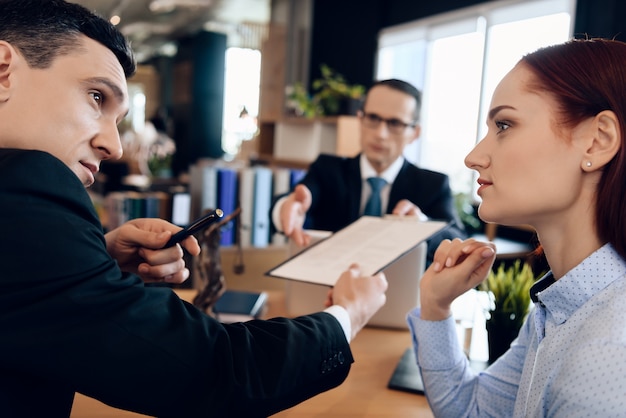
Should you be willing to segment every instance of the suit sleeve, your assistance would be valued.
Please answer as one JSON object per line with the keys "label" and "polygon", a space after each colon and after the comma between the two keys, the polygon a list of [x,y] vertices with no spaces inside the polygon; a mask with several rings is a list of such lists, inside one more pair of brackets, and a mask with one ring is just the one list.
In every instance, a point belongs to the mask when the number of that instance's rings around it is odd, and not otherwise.
{"label": "suit sleeve", "polygon": [[427,242],[428,247],[427,264],[431,262],[437,248],[442,240],[458,238],[465,239],[467,235],[456,210],[454,199],[449,183],[448,175],[441,173],[418,168],[407,162],[398,176],[391,191],[390,200],[390,209],[400,200],[407,198],[417,205],[428,218],[435,220],[448,222],[448,226],[440,232],[432,236]]}
{"label": "suit sleeve", "polygon": [[113,406],[155,416],[268,416],[340,384],[346,377],[353,359],[340,324],[330,314],[322,313],[291,319],[282,318],[229,325],[222,324],[182,301],[168,288],[146,287],[136,276],[124,275],[107,252],[101,226],[87,194],[73,173],[59,161],[44,153],[22,152],[14,155],[0,154],[0,231],[0,260],[4,269],[0,281],[0,375],[3,370],[83,393]]}
{"label": "suit sleeve", "polygon": [[[316,229],[315,214],[317,208],[320,204],[320,190],[322,187],[322,180],[320,177],[324,172],[324,160],[328,161],[328,157],[324,155],[320,155],[314,162],[310,164],[303,178],[297,183],[305,185],[310,190],[312,197],[311,207],[307,213],[304,226],[304,229]],[[270,219],[273,219],[273,212],[277,203],[281,198],[289,195],[293,190],[293,188],[287,193],[274,196],[272,202],[269,213]],[[273,221],[271,223],[270,233],[273,234],[278,231]]]}
{"label": "suit sleeve", "polygon": [[424,213],[430,218],[447,221],[449,224],[445,229],[431,237],[428,241],[428,251],[427,260],[432,260],[435,251],[442,240],[458,238],[465,239],[467,235],[456,209],[453,195],[449,183],[449,178],[445,175],[440,175],[439,187],[433,191],[431,204],[425,209]]}

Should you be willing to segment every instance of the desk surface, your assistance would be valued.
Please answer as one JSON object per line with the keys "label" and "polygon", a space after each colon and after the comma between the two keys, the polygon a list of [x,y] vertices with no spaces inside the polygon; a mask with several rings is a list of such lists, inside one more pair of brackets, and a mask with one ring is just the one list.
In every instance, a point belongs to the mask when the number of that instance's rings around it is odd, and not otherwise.
{"label": "desk surface", "polygon": [[[368,327],[361,331],[354,340],[351,345],[355,360],[348,377],[342,385],[308,400],[292,408],[272,416],[277,418],[334,417],[348,416],[353,417],[403,417],[412,416],[429,418],[433,415],[424,396],[387,389],[387,382],[406,348],[411,347],[410,335],[408,331],[375,328]],[[95,418],[146,417],[143,415],[119,410],[77,393],[70,418]],[[269,296],[267,317],[285,314],[284,293],[271,291]],[[177,292],[184,300],[190,300],[193,291]]]}

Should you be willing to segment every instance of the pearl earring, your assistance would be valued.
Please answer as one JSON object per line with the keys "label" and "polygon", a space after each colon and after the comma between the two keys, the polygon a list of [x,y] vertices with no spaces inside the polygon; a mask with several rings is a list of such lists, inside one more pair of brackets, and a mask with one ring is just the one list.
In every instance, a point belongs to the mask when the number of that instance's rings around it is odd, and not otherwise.
{"label": "pearl earring", "polygon": [[593,164],[589,161],[587,161],[586,164],[587,167],[591,167],[592,165]]}

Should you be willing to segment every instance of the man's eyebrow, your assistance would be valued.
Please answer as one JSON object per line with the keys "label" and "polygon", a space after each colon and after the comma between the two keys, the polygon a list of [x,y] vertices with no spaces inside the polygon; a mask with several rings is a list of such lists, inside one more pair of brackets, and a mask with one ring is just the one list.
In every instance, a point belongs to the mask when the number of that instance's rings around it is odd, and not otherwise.
{"label": "man's eyebrow", "polygon": [[506,105],[500,105],[502,106],[498,106],[490,110],[488,114],[488,120],[492,120],[494,118],[497,113],[504,109],[510,109],[514,110],[516,109],[512,106]]}
{"label": "man's eyebrow", "polygon": [[120,87],[107,78],[101,77],[94,77],[96,78],[91,78],[87,80],[87,81],[99,84],[103,84],[107,86],[113,93],[115,97],[119,102],[123,102],[126,96]]}

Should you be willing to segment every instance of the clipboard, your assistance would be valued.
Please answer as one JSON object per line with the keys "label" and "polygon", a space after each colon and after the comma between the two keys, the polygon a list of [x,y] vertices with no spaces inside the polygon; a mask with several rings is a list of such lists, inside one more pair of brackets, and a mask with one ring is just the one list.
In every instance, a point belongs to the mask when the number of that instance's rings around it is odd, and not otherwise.
{"label": "clipboard", "polygon": [[446,227],[449,223],[441,221],[421,221],[415,217],[386,216],[382,217],[362,216],[356,221],[326,238],[296,254],[265,273],[266,276],[317,284],[328,286],[333,286],[341,274],[353,263],[359,264],[364,275],[374,275],[381,271],[418,245]]}

